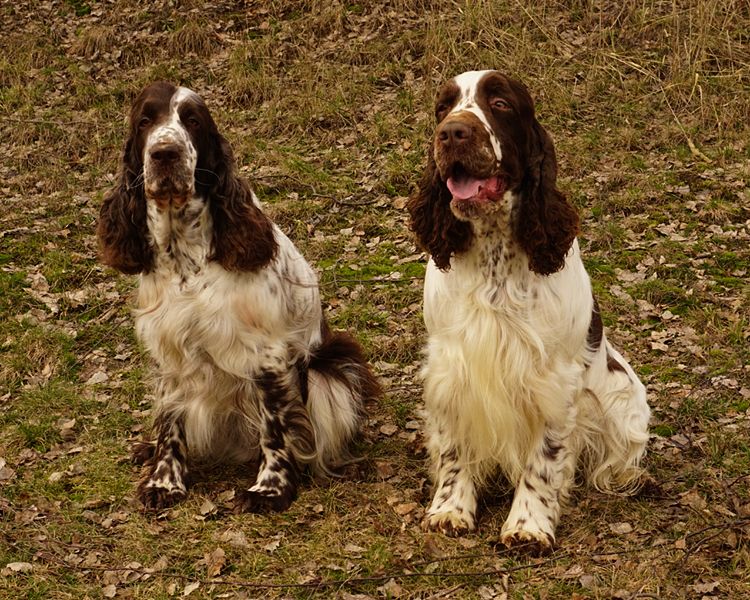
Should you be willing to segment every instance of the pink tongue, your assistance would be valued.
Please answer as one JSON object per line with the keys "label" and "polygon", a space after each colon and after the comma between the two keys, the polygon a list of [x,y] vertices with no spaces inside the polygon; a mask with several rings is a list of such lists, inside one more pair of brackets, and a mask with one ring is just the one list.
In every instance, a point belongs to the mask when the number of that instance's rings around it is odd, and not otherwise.
{"label": "pink tongue", "polygon": [[477,179],[470,177],[462,177],[459,181],[449,177],[447,181],[447,186],[454,199],[462,200],[472,198],[478,195],[480,188],[486,186],[487,180],[481,179]]}

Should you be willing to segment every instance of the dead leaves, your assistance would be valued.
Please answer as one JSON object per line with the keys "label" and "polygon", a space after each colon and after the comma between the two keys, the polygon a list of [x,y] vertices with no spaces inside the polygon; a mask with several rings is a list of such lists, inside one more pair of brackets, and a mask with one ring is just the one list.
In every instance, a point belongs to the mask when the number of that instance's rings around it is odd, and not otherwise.
{"label": "dead leaves", "polygon": [[[169,565],[169,559],[164,556],[158,559],[151,567],[146,567],[138,561],[130,561],[121,568],[115,569],[103,570],[101,577],[101,581],[104,585],[101,592],[104,596],[109,598],[116,597],[122,589],[135,584],[145,582],[151,579],[154,574],[164,571]],[[97,560],[88,564],[82,566],[97,567],[101,567],[101,561]]]}
{"label": "dead leaves", "polygon": [[225,566],[227,560],[225,552],[221,547],[217,547],[216,549],[204,556],[204,561],[206,565],[206,573],[209,578],[217,577]]}
{"label": "dead leaves", "polygon": [[6,460],[2,457],[0,457],[0,484],[11,480],[16,477],[16,472],[11,468],[7,466]]}
{"label": "dead leaves", "polygon": [[26,562],[10,562],[0,571],[0,575],[8,577],[7,576],[16,574],[20,574],[31,573],[33,570],[33,564]]}

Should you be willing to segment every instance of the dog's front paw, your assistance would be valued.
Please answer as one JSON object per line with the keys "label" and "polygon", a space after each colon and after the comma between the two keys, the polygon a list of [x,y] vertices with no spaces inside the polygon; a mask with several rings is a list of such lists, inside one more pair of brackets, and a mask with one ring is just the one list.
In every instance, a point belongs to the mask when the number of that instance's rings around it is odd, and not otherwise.
{"label": "dog's front paw", "polygon": [[138,486],[137,496],[140,501],[147,510],[161,510],[172,506],[184,500],[187,495],[187,491],[184,487],[180,487],[171,485],[166,485],[162,482],[157,482],[153,480],[149,480]]}
{"label": "dog's front paw", "polygon": [[289,508],[297,495],[293,490],[259,489],[252,488],[247,490],[240,490],[236,493],[234,509],[237,513],[245,512],[254,513],[282,512]]}
{"label": "dog's front paw", "polygon": [[500,542],[508,548],[513,548],[537,556],[541,556],[550,553],[554,546],[554,535],[550,532],[535,527],[531,528],[518,524],[512,527],[508,527],[506,522],[500,537]]}
{"label": "dog's front paw", "polygon": [[437,531],[452,537],[459,536],[472,532],[477,528],[474,519],[463,511],[446,510],[437,512],[428,512],[422,522],[422,528],[426,531]]}

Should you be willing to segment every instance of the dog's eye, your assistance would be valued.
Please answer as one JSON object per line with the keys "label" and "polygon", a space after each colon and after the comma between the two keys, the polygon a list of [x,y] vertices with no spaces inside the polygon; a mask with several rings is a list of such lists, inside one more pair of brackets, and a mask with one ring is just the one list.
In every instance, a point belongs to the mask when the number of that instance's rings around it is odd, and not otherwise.
{"label": "dog's eye", "polygon": [[143,129],[148,126],[151,122],[150,118],[146,116],[142,116],[139,121],[138,123],[138,127],[139,129]]}
{"label": "dog's eye", "polygon": [[502,110],[511,110],[511,105],[503,98],[496,97],[491,99],[490,104],[493,109]]}
{"label": "dog's eye", "polygon": [[444,113],[450,109],[450,105],[448,103],[444,102],[440,102],[436,105],[435,112],[436,116],[439,118]]}
{"label": "dog's eye", "polygon": [[184,120],[187,125],[192,128],[196,128],[200,126],[200,121],[194,116],[189,116],[184,119]]}

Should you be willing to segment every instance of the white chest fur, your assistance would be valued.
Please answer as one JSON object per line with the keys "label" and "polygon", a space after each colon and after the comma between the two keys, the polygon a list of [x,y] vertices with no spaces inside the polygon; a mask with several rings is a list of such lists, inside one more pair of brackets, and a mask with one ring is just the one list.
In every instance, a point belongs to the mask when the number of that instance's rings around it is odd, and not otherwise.
{"label": "white chest fur", "polygon": [[141,276],[136,315],[136,330],[139,337],[159,365],[162,375],[180,377],[193,373],[199,376],[205,366],[234,377],[249,378],[248,365],[260,365],[259,355],[271,344],[288,345],[292,354],[296,347],[305,348],[317,332],[320,309],[314,275],[308,264],[299,256],[291,243],[279,230],[274,231],[280,246],[278,255],[267,267],[254,272],[228,272],[217,263],[209,260],[211,245],[211,225],[209,207],[200,199],[193,199],[180,211],[162,212],[150,206],[149,228],[156,251],[155,270]]}
{"label": "white chest fur", "polygon": [[435,422],[451,423],[460,430],[453,438],[457,440],[473,440],[466,448],[476,463],[498,464],[513,480],[521,471],[525,461],[524,450],[547,423],[563,422],[570,409],[565,400],[575,397],[584,365],[580,359],[589,323],[578,315],[590,315],[591,295],[589,280],[581,263],[577,243],[572,247],[565,269],[551,276],[538,276],[528,271],[524,257],[509,247],[475,245],[471,251],[453,260],[451,271],[440,272],[430,261],[425,281],[424,316],[429,336],[425,374],[425,400],[429,413],[441,415]]}

